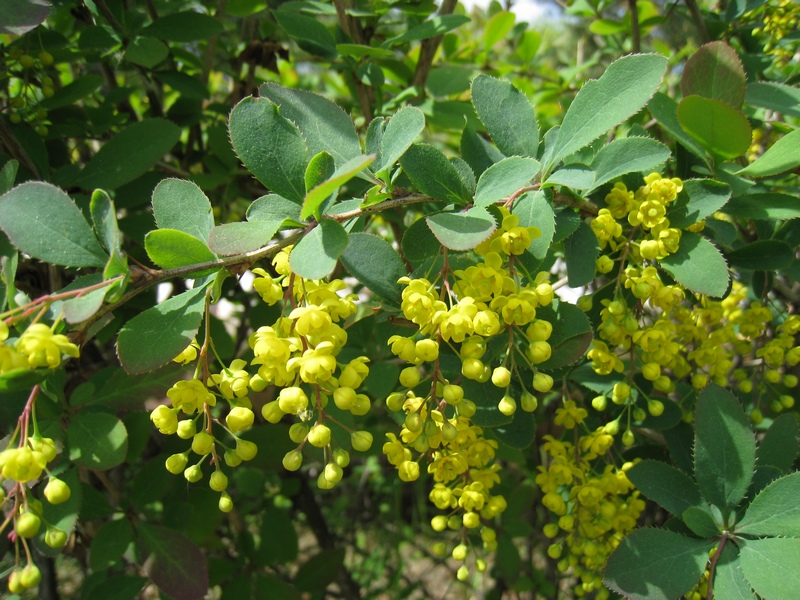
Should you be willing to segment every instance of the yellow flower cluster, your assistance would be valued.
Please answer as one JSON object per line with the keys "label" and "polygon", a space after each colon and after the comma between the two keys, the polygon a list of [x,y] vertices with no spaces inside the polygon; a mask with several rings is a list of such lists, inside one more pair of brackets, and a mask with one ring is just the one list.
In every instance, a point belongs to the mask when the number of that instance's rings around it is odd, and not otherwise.
{"label": "yellow flower cluster", "polygon": [[9,340],[9,330],[8,325],[0,319],[0,366],[0,374],[17,369],[31,369],[42,368],[57,369],[61,364],[64,355],[75,358],[79,357],[79,348],[63,334],[55,334],[52,327],[42,323],[35,323],[28,326],[17,339]]}
{"label": "yellow flower cluster", "polygon": [[769,38],[764,47],[765,51],[774,55],[781,62],[787,62],[792,59],[796,51],[796,44],[790,43],[784,44],[780,43],[786,35],[797,31],[800,26],[800,7],[797,2],[790,0],[779,0],[765,3],[757,9],[743,15],[743,21],[758,24],[751,32],[756,36],[762,33]]}

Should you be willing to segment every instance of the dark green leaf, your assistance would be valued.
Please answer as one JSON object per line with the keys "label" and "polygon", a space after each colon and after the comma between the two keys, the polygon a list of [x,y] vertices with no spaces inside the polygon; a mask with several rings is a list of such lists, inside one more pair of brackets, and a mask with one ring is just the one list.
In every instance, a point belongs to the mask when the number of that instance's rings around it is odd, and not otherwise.
{"label": "dark green leaf", "polygon": [[[181,71],[160,71],[156,74],[159,80],[174,90],[180,93],[182,97],[203,100],[207,100],[210,96],[207,86],[199,79]],[[214,148],[217,144],[209,141],[209,147]],[[222,129],[221,127],[213,127],[214,132]],[[229,146],[224,154],[229,154]],[[213,135],[209,130],[209,139]],[[227,139],[225,145],[229,144]]]}
{"label": "dark green leaf", "polygon": [[675,516],[681,516],[687,508],[701,505],[701,497],[697,485],[688,475],[665,463],[653,460],[645,460],[636,464],[626,473],[630,481],[648,498],[656,502]]}
{"label": "dark green leaf", "polygon": [[85,405],[107,406],[117,408],[141,405],[141,399],[151,395],[160,394],[177,378],[177,365],[173,364],[151,373],[145,378],[135,375],[128,375],[123,369],[116,367],[108,367],[93,374],[89,381],[81,384],[73,391],[69,399],[70,406],[74,408]]}
{"label": "dark green leaf", "polygon": [[535,423],[533,414],[518,409],[514,414],[510,423],[487,429],[493,437],[507,446],[521,450],[529,447],[533,443],[535,436]]}
{"label": "dark green leaf", "polygon": [[82,591],[82,600],[135,600],[141,597],[142,592],[145,587],[149,583],[147,578],[133,575],[116,575],[105,579],[100,583],[90,588],[86,584]]}
{"label": "dark green leaf", "polygon": [[655,529],[639,529],[627,536],[608,559],[604,576],[604,583],[614,591],[634,600],[673,600],[686,593],[699,581],[708,561],[708,552],[713,545],[713,541],[689,538],[670,531]]}
{"label": "dark green leaf", "polygon": [[15,181],[19,166],[18,161],[12,159],[5,163],[0,171],[0,196],[11,190]]}
{"label": "dark green leaf", "polygon": [[691,531],[698,536],[708,538],[715,537],[721,534],[723,527],[715,521],[708,507],[703,507],[693,506],[686,509],[681,516],[682,520]]}
{"label": "dark green leaf", "polygon": [[591,189],[593,190],[621,175],[634,172],[647,172],[666,162],[670,155],[669,149],[658,141],[644,137],[617,138],[601,148],[594,157],[590,166],[595,173],[594,182]]}
{"label": "dark green leaf", "polygon": [[800,89],[774,82],[757,82],[748,84],[746,94],[746,100],[749,105],[768,109],[782,114],[788,116],[800,117]]}
{"label": "dark green leaf", "polygon": [[391,38],[383,43],[383,47],[387,48],[404,42],[422,40],[444,34],[470,21],[470,18],[464,15],[451,15],[435,16],[417,26],[410,28],[404,33],[395,37]]}
{"label": "dark green leaf", "polygon": [[35,258],[58,265],[77,267],[104,267],[108,258],[81,212],[67,194],[55,186],[42,182],[26,182],[0,197],[0,226],[19,250]]}
{"label": "dark green leaf", "polygon": [[675,202],[670,208],[666,216],[670,223],[670,227],[683,229],[707,217],[723,207],[730,197],[732,191],[728,185],[709,179],[692,179],[684,181],[683,189]]}
{"label": "dark green leaf", "polygon": [[426,218],[421,218],[410,225],[406,231],[401,244],[403,253],[406,258],[411,261],[417,263],[434,256],[441,251],[442,246],[436,238],[427,223]]}
{"label": "dark green leaf", "polygon": [[480,177],[485,170],[495,163],[503,159],[503,154],[487,141],[468,126],[466,126],[461,137],[460,148],[462,158],[469,164],[476,176]]}
{"label": "dark green leaf", "polygon": [[305,195],[305,172],[307,161],[307,151],[306,144],[297,127],[281,114],[277,105],[265,98],[247,97],[234,107],[229,120],[229,129],[232,143],[235,151],[245,165],[268,189],[301,205]]}
{"label": "dark green leaf", "polygon": [[291,10],[274,10],[273,14],[281,29],[304,50],[309,53],[327,59],[333,59],[337,57],[336,43],[332,34],[318,19],[297,13]]}
{"label": "dark green leaf", "polygon": [[100,571],[122,563],[122,556],[133,541],[133,531],[129,521],[123,518],[104,523],[97,531],[92,539],[89,563],[93,571]]}
{"label": "dark green leaf", "polygon": [[292,271],[302,277],[313,280],[320,279],[328,275],[334,268],[348,243],[348,236],[342,225],[331,219],[323,219],[319,224],[300,240],[290,253],[290,263]]}
{"label": "dark green leaf", "polygon": [[783,136],[753,163],[736,173],[741,176],[759,178],[779,174],[792,169],[800,165],[800,128],[795,130]]}
{"label": "dark green leaf", "polygon": [[736,534],[746,534],[756,536],[776,536],[781,535],[800,536],[800,503],[796,502],[800,494],[800,472],[796,472],[776,480],[769,484],[755,497],[744,515],[736,526]]}
{"label": "dark green leaf", "polygon": [[136,528],[141,546],[140,560],[145,572],[161,590],[176,600],[199,600],[205,596],[208,590],[208,574],[205,556],[194,543],[181,533],[163,526],[140,523]]}
{"label": "dark green leaf", "polygon": [[79,466],[95,470],[107,470],[122,463],[126,457],[128,440],[127,431],[121,420],[110,413],[81,411],[70,420],[66,433],[69,449],[69,459]]}
{"label": "dark green leaf", "polygon": [[666,71],[667,61],[663,56],[652,54],[628,55],[613,62],[599,79],[587,82],[580,90],[568,109],[557,135],[552,153],[545,167],[547,172],[561,159],[584,147],[598,137],[636,113],[648,103],[658,89]]}
{"label": "dark green leaf", "polygon": [[567,302],[559,302],[549,306],[537,308],[536,317],[549,321],[554,328],[548,341],[552,349],[552,355],[548,360],[537,365],[537,368],[544,370],[552,370],[562,368],[573,364],[582,357],[589,346],[593,337],[591,324],[585,314],[574,305]]}
{"label": "dark green leaf", "polygon": [[51,5],[45,0],[9,0],[4,2],[0,7],[0,34],[22,35],[33,29],[45,21],[51,10]]}
{"label": "dark green leaf", "polygon": [[125,60],[133,64],[149,69],[151,69],[165,60],[169,54],[169,48],[162,42],[157,39],[147,37],[137,36],[127,46],[124,54]]}
{"label": "dark green leaf", "polygon": [[324,590],[336,577],[342,567],[344,559],[344,549],[327,549],[313,556],[300,567],[295,577],[295,585],[300,591],[307,592],[311,592]]}
{"label": "dark green leaf", "polygon": [[474,402],[476,405],[477,410],[472,419],[473,424],[483,427],[492,428],[509,424],[513,418],[505,415],[498,410],[498,405],[506,390],[490,385],[485,385],[472,380],[463,379],[461,385],[464,390],[464,397]]}
{"label": "dark green leaf", "polygon": [[106,143],[101,148],[90,160],[74,183],[85,189],[101,188],[106,189],[114,189],[134,180],[155,165],[179,141],[181,129],[172,122],[159,118],[150,118],[130,125]]}
{"label": "dark green leaf", "polygon": [[193,340],[199,328],[204,313],[206,284],[171,298],[144,311],[126,323],[118,334],[117,341],[117,353],[122,365],[128,373],[143,373],[164,365],[184,350]]}
{"label": "dark green leaf", "polygon": [[784,242],[776,240],[759,240],[736,249],[725,254],[727,261],[731,266],[749,270],[764,271],[774,271],[789,267],[795,260],[795,253],[792,247]]}
{"label": "dark green leaf", "polygon": [[564,240],[564,252],[567,265],[568,285],[572,287],[581,287],[593,280],[596,272],[596,263],[599,253],[599,247],[596,236],[590,226],[583,221],[580,221],[577,230]]}
{"label": "dark green leaf", "polygon": [[113,202],[106,192],[97,189],[91,196],[90,207],[90,212],[92,219],[94,231],[108,253],[120,254],[120,234],[116,216],[116,210]]}
{"label": "dark green leaf", "polygon": [[472,249],[490,236],[496,230],[497,225],[493,217],[483,208],[476,207],[464,213],[437,213],[426,218],[429,227],[441,244],[447,248],[458,251]]}
{"label": "dark green leaf", "polygon": [[747,541],[740,547],[739,560],[742,572],[753,590],[762,598],[777,599],[787,599],[800,597],[800,580],[797,576],[797,566],[800,562],[800,538],[767,538]]}
{"label": "dark green leaf", "polygon": [[379,162],[373,167],[373,171],[378,172],[391,168],[404,154],[423,130],[425,123],[424,113],[415,107],[407,106],[401,109],[390,118],[386,124],[381,138]]}
{"label": "dark green leaf", "polygon": [[766,220],[777,219],[791,219],[800,217],[800,201],[794,196],[777,193],[759,193],[757,194],[749,194],[732,198],[721,210],[726,213],[735,217]]}
{"label": "dark green leaf", "polygon": [[525,95],[509,82],[481,74],[472,82],[472,102],[476,112],[500,151],[507,156],[517,155],[536,158],[538,154],[539,132],[533,108]]}
{"label": "dark green leaf", "polygon": [[740,60],[735,50],[724,42],[714,41],[701,46],[695,54],[686,62],[681,79],[681,90],[684,97],[695,95],[723,102],[737,109],[741,107],[745,97],[746,85],[746,76]]}
{"label": "dark green leaf", "polygon": [[717,248],[710,242],[702,236],[688,231],[683,231],[678,251],[660,260],[658,264],[677,281],[693,292],[716,297],[723,297],[728,287],[729,277],[727,264]]}
{"label": "dark green leaf", "polygon": [[494,164],[485,170],[478,181],[477,189],[475,195],[475,206],[485,207],[507,197],[529,183],[541,167],[536,159],[513,156],[504,159]]}
{"label": "dark green leaf", "polygon": [[92,94],[96,91],[103,85],[104,81],[102,76],[88,73],[61,88],[56,90],[52,96],[43,100],[40,105],[48,110],[68,106]]}
{"label": "dark green leaf", "polygon": [[209,234],[214,226],[214,218],[210,202],[202,190],[195,184],[189,181],[169,178],[161,181],[155,188],[152,195],[152,204],[154,217],[159,228],[180,230],[193,236],[205,243],[209,238]]}
{"label": "dark green leaf", "polygon": [[683,129],[713,155],[727,159],[737,157],[746,152],[751,143],[751,130],[749,122],[742,112],[723,102],[697,96],[689,96],[680,101],[677,110],[677,117]]}
{"label": "dark green leaf", "polygon": [[407,150],[400,160],[400,164],[407,175],[420,192],[438,200],[460,204],[466,204],[472,200],[472,196],[464,185],[457,170],[441,151],[432,146],[423,144],[414,144]]}
{"label": "dark green leaf", "polygon": [[407,273],[401,259],[397,253],[388,242],[379,237],[364,233],[354,233],[349,235],[349,242],[341,256],[341,260],[346,269],[363,284],[381,297],[399,304],[401,297],[401,286],[396,281]]}
{"label": "dark green leaf", "polygon": [[744,496],[751,482],[755,465],[755,441],[747,419],[738,401],[731,393],[712,383],[698,395],[696,419],[695,454],[695,476],[703,497],[725,513],[735,508]]}
{"label": "dark green leaf", "polygon": [[298,537],[293,522],[293,517],[289,511],[275,508],[269,508],[262,514],[260,545],[252,557],[253,561],[260,566],[275,565],[294,562],[297,558],[298,550]]}
{"label": "dark green leaf", "polygon": [[[42,517],[49,524],[70,534],[74,531],[79,517],[83,520],[87,520],[84,508],[84,493],[78,468],[70,468],[58,475],[69,487],[71,492],[68,501],[55,505],[43,501],[42,508]],[[37,549],[43,554],[53,557],[60,555],[62,549],[53,549],[44,543],[45,528],[43,526],[35,541]]]}
{"label": "dark green leaf", "polygon": [[776,418],[769,427],[757,449],[757,465],[762,466],[773,466],[782,472],[789,472],[800,448],[800,438],[797,420],[794,414],[785,414]]}
{"label": "dark green leaf", "polygon": [[735,600],[757,600],[742,572],[739,557],[739,550],[734,544],[728,543],[722,550],[716,565],[713,587],[714,597],[718,599]]}
{"label": "dark green leaf", "polygon": [[208,15],[191,10],[186,10],[158,18],[150,25],[141,31],[142,35],[157,37],[163,40],[177,42],[192,42],[206,39],[223,32],[222,22]]}

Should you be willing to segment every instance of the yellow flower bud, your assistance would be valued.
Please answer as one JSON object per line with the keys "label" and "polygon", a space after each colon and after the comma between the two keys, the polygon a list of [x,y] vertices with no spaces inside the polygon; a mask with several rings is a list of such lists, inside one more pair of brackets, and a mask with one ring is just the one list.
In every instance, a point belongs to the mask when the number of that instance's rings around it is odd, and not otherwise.
{"label": "yellow flower bud", "polygon": [[282,460],[282,464],[287,471],[297,471],[301,466],[303,461],[303,457],[301,452],[297,450],[292,450],[287,453]]}
{"label": "yellow flower bud", "polygon": [[193,438],[191,447],[193,452],[201,456],[205,456],[211,452],[214,446],[215,441],[213,436],[206,432],[198,432]]}
{"label": "yellow flower bud", "polygon": [[44,490],[44,494],[50,504],[60,504],[67,501],[71,495],[70,487],[62,480],[55,478],[51,478]]}
{"label": "yellow flower bud", "polygon": [[254,414],[252,410],[241,406],[237,406],[230,411],[226,418],[226,423],[231,432],[236,433],[250,427],[254,421]]}
{"label": "yellow flower bud", "polygon": [[365,452],[369,450],[373,443],[373,438],[372,434],[366,431],[355,431],[351,433],[351,445],[353,449],[361,452]]}
{"label": "yellow flower bud", "polygon": [[316,447],[322,448],[326,446],[330,443],[331,435],[331,431],[325,424],[316,424],[310,430],[307,438],[310,444]]}

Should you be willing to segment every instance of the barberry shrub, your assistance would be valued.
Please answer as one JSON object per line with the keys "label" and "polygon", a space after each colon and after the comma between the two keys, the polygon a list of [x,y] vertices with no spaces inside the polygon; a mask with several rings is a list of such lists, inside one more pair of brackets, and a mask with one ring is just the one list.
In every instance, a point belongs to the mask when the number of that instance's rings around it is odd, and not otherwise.
{"label": "barberry shrub", "polygon": [[[449,2],[435,7],[290,3],[266,14],[258,1],[206,7],[200,3],[96,3],[75,19],[59,8],[47,22],[37,2],[8,18],[1,35],[8,93],[0,123],[4,153],[0,181],[0,392],[0,422],[8,434],[0,451],[1,557],[11,593],[52,597],[57,579],[89,598],[134,598],[149,584],[179,600],[205,597],[214,586],[223,597],[300,598],[302,594],[366,597],[456,594],[500,598],[503,593],[642,598],[799,598],[800,524],[796,395],[800,358],[798,300],[798,92],[791,3],[736,3],[711,20],[692,2],[680,26],[645,1],[621,20],[603,3],[575,3],[567,12],[593,19],[589,32],[561,25],[595,52],[579,70],[559,63],[564,46],[494,5],[470,19]],[[667,41],[692,26],[700,40],[671,51]],[[441,570],[413,582],[416,560]],[[262,32],[264,41],[241,41],[241,30]],[[652,52],[641,50],[653,28]]]}

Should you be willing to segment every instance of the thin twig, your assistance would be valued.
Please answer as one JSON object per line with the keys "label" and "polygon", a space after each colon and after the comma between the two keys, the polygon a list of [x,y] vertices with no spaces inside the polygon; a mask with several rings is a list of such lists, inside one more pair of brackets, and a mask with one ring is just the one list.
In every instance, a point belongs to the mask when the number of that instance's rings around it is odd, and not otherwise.
{"label": "thin twig", "polygon": [[[424,87],[434,59],[435,55],[443,36],[439,35],[422,41],[418,61],[411,85],[420,88],[420,98],[423,94]],[[444,0],[438,14],[440,16],[451,14],[454,10],[459,0]]]}
{"label": "thin twig", "polygon": [[700,10],[696,0],[684,0],[687,6],[694,22],[698,30],[702,43],[704,44],[710,42],[710,37]]}
{"label": "thin twig", "polygon": [[640,31],[638,9],[636,0],[628,0],[632,32],[632,53],[640,53]]}

